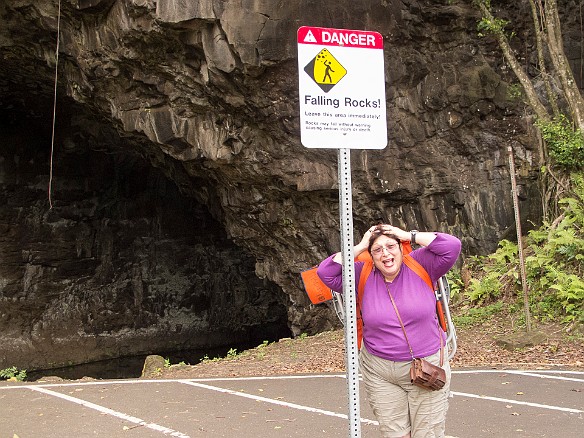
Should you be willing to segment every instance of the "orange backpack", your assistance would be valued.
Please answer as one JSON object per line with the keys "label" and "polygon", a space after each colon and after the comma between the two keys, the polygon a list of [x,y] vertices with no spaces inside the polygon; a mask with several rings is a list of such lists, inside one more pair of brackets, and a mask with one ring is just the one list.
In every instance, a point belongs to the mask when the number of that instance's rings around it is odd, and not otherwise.
{"label": "orange backpack", "polygon": [[[307,293],[310,299],[313,304],[319,304],[333,299],[332,291],[320,279],[317,274],[317,266],[300,273]],[[362,341],[363,322],[361,312],[361,308],[363,300],[365,284],[373,269],[373,260],[368,252],[363,252],[356,259],[365,263],[361,272],[357,289],[358,293],[358,300],[356,305],[357,319],[357,335],[358,347],[360,350]],[[409,254],[412,250],[410,242],[406,241],[402,241],[403,260],[406,265],[420,277],[421,277],[434,294],[435,288],[427,271],[414,259]],[[436,299],[436,310],[440,325],[445,332],[447,331],[447,325],[441,301]]]}

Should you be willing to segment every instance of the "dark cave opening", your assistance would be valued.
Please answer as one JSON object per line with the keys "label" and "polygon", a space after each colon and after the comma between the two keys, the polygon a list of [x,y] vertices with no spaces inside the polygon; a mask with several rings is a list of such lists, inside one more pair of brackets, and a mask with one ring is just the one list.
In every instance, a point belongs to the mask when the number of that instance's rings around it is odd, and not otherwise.
{"label": "dark cave opening", "polygon": [[180,193],[175,182],[141,156],[138,143],[127,142],[71,101],[59,102],[53,159],[50,206],[48,193],[51,156],[51,121],[37,114],[51,114],[50,106],[36,107],[34,115],[24,107],[3,100],[0,109],[0,220],[0,249],[3,261],[0,272],[3,285],[0,289],[0,329],[6,347],[0,357],[0,367],[16,365],[27,370],[56,368],[66,364],[113,363],[150,354],[160,354],[181,361],[192,361],[197,354],[248,348],[290,336],[287,318],[287,297],[275,283],[256,277],[254,256],[230,241],[222,225],[209,212],[208,207]]}

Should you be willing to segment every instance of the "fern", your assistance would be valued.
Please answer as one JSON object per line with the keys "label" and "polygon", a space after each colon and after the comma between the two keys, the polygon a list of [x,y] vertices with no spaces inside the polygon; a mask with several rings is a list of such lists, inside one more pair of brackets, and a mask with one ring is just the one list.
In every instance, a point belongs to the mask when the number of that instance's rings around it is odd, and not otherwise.
{"label": "fern", "polygon": [[579,130],[574,130],[573,126],[566,116],[562,114],[551,121],[538,120],[535,124],[539,127],[543,137],[549,148],[550,154],[554,159],[557,165],[566,169],[582,169],[582,164],[584,161],[584,138],[582,134]]}
{"label": "fern", "polygon": [[505,239],[499,242],[499,247],[495,253],[488,256],[490,259],[494,260],[496,264],[502,266],[509,263],[513,260],[516,260],[518,253],[518,245],[508,240]]}
{"label": "fern", "polygon": [[576,320],[584,323],[584,281],[579,277],[573,274],[567,274],[561,271],[557,277],[557,284],[552,285],[550,288],[556,291],[556,295],[563,307],[566,315],[564,319],[565,322],[570,322]]}
{"label": "fern", "polygon": [[502,286],[497,273],[490,273],[480,280],[472,279],[469,290],[467,294],[471,302],[482,304],[492,301],[501,296]]}
{"label": "fern", "polygon": [[[530,231],[525,241],[525,264],[531,313],[535,318],[584,323],[584,201],[584,174],[572,175],[575,189],[573,197],[563,199],[560,204],[564,210],[561,220],[553,226],[546,222],[538,229]],[[473,256],[465,263],[473,275],[464,293],[465,297],[473,303],[484,305],[494,302],[504,295],[509,298],[515,298],[518,302],[522,295],[519,278],[518,248],[516,244],[507,240],[503,240],[495,253],[484,257]]]}

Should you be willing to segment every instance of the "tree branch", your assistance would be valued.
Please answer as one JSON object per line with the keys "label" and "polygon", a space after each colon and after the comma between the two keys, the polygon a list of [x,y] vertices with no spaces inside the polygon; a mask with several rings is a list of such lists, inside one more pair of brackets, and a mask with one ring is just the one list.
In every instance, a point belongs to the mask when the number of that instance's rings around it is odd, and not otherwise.
{"label": "tree branch", "polygon": [[545,14],[544,18],[548,37],[547,39],[550,56],[553,65],[559,76],[566,100],[571,110],[573,120],[577,128],[584,133],[584,99],[583,99],[564,51],[560,22],[556,0],[546,0],[544,6]]}
{"label": "tree branch", "polygon": [[[547,110],[540,100],[531,81],[524,70],[519,63],[516,58],[502,29],[497,29],[493,26],[492,31],[497,39],[500,47],[506,60],[515,74],[524,89],[529,104],[539,119],[546,121],[550,121],[550,116]],[[490,10],[483,1],[479,1],[479,8],[484,18],[488,20],[489,22],[494,23],[495,19],[491,13]]]}

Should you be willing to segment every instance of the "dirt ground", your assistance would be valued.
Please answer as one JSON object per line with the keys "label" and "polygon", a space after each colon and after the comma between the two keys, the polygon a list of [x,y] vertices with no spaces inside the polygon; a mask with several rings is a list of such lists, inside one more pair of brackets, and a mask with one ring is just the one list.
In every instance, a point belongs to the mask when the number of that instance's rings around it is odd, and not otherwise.
{"label": "dirt ground", "polygon": [[[343,329],[321,333],[314,336],[303,336],[293,339],[285,339],[269,344],[265,343],[255,348],[225,358],[205,360],[198,364],[189,365],[179,364],[165,367],[143,377],[166,378],[192,378],[258,376],[313,373],[345,373],[344,333]],[[457,328],[458,350],[451,364],[453,368],[461,368],[465,367],[531,369],[542,368],[546,369],[557,368],[577,370],[584,370],[584,335],[567,333],[564,327],[557,325],[535,326],[532,331],[538,334],[535,345],[528,345],[518,348],[503,348],[496,339],[500,338],[524,340],[524,330],[515,330],[505,318],[492,319],[484,324],[470,328]]]}

